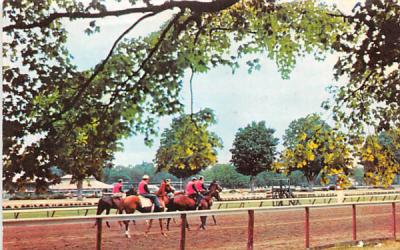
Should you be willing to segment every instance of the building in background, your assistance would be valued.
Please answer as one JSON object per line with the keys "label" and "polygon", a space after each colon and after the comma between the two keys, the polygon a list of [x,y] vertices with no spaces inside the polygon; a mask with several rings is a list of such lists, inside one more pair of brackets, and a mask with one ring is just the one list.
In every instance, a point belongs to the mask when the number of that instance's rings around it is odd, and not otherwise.
{"label": "building in background", "polygon": [[[114,185],[110,185],[97,180],[96,180],[94,176],[90,176],[83,181],[82,190],[82,195],[89,197],[97,197],[101,196],[103,192],[110,192]],[[72,175],[65,175],[61,177],[61,182],[57,184],[49,186],[49,191],[53,193],[65,194],[68,196],[76,196],[77,192],[77,187],[76,183],[71,183]]]}

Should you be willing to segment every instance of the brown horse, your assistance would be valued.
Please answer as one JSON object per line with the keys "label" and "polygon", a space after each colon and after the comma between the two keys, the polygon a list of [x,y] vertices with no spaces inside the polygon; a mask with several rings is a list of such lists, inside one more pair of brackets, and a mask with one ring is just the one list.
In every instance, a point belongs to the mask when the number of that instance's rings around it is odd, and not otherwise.
{"label": "brown horse", "polygon": [[[129,196],[124,199],[123,202],[123,207],[124,211],[128,214],[133,214],[136,210],[142,213],[147,213],[152,212],[152,207],[154,206],[142,206],[141,200],[140,200],[139,196],[133,195],[134,196]],[[166,181],[162,181],[159,190],[155,193],[159,199],[162,207],[161,209],[154,209],[154,212],[162,212],[165,210],[165,206],[168,204],[169,200],[166,191],[165,191],[167,186],[169,185]],[[124,221],[125,227],[125,233],[126,237],[130,238],[129,229],[129,221]],[[160,227],[162,235],[166,236],[166,234],[163,229],[162,219],[159,219]],[[149,231],[152,225],[152,219],[148,222],[148,226],[145,233],[147,234]]]}
{"label": "brown horse", "polygon": [[[114,197],[108,196],[107,196],[99,199],[97,207],[96,215],[98,215],[102,214],[105,210],[107,215],[109,214],[111,209],[117,209],[117,213],[120,214],[124,213],[123,212],[123,198]],[[106,221],[106,225],[110,228],[110,226],[108,221]],[[96,223],[93,225],[96,226]]]}
{"label": "brown horse", "polygon": [[[100,198],[98,202],[97,207],[96,215],[101,215],[105,210],[107,216],[109,214],[111,209],[115,209],[117,210],[117,214],[122,214],[124,209],[123,206],[123,199],[125,198],[119,197],[105,196],[101,198]],[[135,195],[137,195],[137,192],[133,186],[127,193],[126,191],[126,196]],[[106,225],[110,228],[110,225],[108,221],[106,221]],[[122,225],[120,221],[118,222],[120,226],[121,227],[123,226]],[[135,220],[131,221],[135,224]],[[95,226],[98,224],[96,223],[93,225]]]}
{"label": "brown horse", "polygon": [[[195,200],[183,194],[178,194],[167,204],[168,212],[177,211],[181,211],[196,210]],[[217,200],[221,200],[219,193],[222,189],[217,182],[212,182],[209,187],[209,191],[205,193],[203,198],[200,203],[199,210],[204,210],[211,209],[213,202],[213,198],[216,198]],[[205,229],[207,216],[201,216],[201,224],[198,228]],[[167,220],[167,230],[169,230],[169,224],[171,219],[169,217]],[[190,230],[189,225],[186,220],[186,227]],[[214,217],[215,224],[216,222]]]}

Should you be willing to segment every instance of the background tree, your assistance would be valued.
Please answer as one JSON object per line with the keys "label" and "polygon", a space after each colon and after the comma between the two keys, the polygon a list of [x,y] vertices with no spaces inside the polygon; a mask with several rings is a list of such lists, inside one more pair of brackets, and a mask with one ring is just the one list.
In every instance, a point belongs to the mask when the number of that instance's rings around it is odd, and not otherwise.
{"label": "background tree", "polygon": [[365,176],[364,169],[360,167],[356,167],[356,169],[355,167],[352,173],[353,178],[354,178],[358,185],[364,185],[365,182],[364,177]]}
{"label": "background tree", "polygon": [[216,180],[225,188],[237,188],[244,187],[249,181],[249,180],[248,176],[243,175],[239,173],[236,171],[234,166],[230,164],[216,164],[216,165],[206,169],[201,172],[200,175],[204,176],[206,181],[209,181]]}
{"label": "background tree", "polygon": [[369,184],[387,186],[391,185],[400,169],[400,129],[382,132],[378,135],[371,135],[366,137],[363,145],[360,149],[359,154],[361,159],[361,163],[364,167],[366,180]]}
{"label": "background tree", "polygon": [[321,175],[321,179],[324,183],[328,182],[327,175],[336,175],[339,181],[341,181],[344,185],[348,183],[347,178],[353,162],[350,149],[347,145],[346,138],[344,134],[333,129],[328,125],[317,114],[313,114],[306,117],[295,120],[291,122],[283,137],[285,148],[281,154],[281,161],[275,166],[279,169],[287,173],[297,170],[302,172],[312,187],[318,175]]}
{"label": "background tree", "polygon": [[296,170],[295,171],[291,171],[291,172],[288,176],[288,177],[290,181],[291,185],[301,186],[306,184],[307,183],[307,179],[302,171]]}
{"label": "background tree", "polygon": [[274,162],[276,153],[276,147],[278,143],[278,139],[273,136],[274,129],[266,127],[265,121],[253,122],[244,128],[240,128],[236,134],[231,151],[232,155],[231,163],[236,167],[237,172],[250,176],[250,184],[251,190],[253,193],[256,177],[257,175],[263,171],[272,169],[272,163]]}
{"label": "background tree", "polygon": [[155,160],[157,171],[166,171],[180,178],[186,178],[199,172],[209,166],[214,165],[217,161],[217,148],[222,148],[222,143],[220,138],[215,133],[208,131],[209,127],[216,122],[214,112],[210,109],[205,109],[191,115],[183,115],[174,119],[169,129],[165,129],[161,136],[160,146],[157,151]]}
{"label": "background tree", "polygon": [[104,169],[103,177],[103,181],[110,184],[114,183],[118,181],[118,179],[122,179],[127,182],[134,183],[139,183],[142,179],[143,175],[148,174],[151,178],[151,183],[160,183],[164,179],[168,178],[174,181],[179,180],[174,176],[168,173],[162,172],[156,174],[156,169],[153,163],[144,162],[133,166],[132,165],[126,166],[119,165],[112,168],[108,168]]}

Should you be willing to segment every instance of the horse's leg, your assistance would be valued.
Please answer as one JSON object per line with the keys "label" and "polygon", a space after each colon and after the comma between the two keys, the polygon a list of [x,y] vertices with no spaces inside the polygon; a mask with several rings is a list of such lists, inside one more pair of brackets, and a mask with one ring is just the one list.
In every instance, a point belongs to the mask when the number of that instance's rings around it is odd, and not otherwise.
{"label": "horse's leg", "polygon": [[124,220],[123,222],[125,225],[125,235],[127,238],[131,238],[129,231],[129,220]]}
{"label": "horse's leg", "polygon": [[172,218],[167,218],[167,224],[166,222],[167,231],[169,231],[169,226],[171,219]]}
{"label": "horse's leg", "polygon": [[163,227],[163,223],[162,219],[159,219],[160,229],[161,229],[161,233],[163,236],[167,236],[168,235],[164,232]]}
{"label": "horse's leg", "polygon": [[[123,222],[125,225],[125,235],[127,238],[131,238],[129,230],[129,220],[124,220]],[[129,210],[125,210],[126,214],[132,214],[136,211],[134,209],[130,211]]]}
{"label": "horse's leg", "polygon": [[199,229],[201,229],[205,230],[206,228],[205,229],[206,221],[207,217],[205,216],[201,216],[200,219],[201,219],[201,223],[199,227]]}
{"label": "horse's leg", "polygon": [[[107,208],[106,211],[106,215],[109,215],[110,211],[110,208]],[[110,225],[108,221],[106,221],[106,224],[109,229],[110,227]]]}
{"label": "horse's leg", "polygon": [[187,217],[186,220],[186,227],[189,232],[190,230],[190,228]]}
{"label": "horse's leg", "polygon": [[214,225],[217,225],[217,223],[216,219],[214,215],[212,215],[213,221],[214,221]]}
{"label": "horse's leg", "polygon": [[[118,222],[118,223],[120,227],[120,229],[123,229],[123,222],[119,221]],[[123,214],[123,210],[119,209],[117,209],[117,214]]]}
{"label": "horse's leg", "polygon": [[145,236],[147,237],[147,233],[148,234],[150,230],[152,225],[153,219],[150,219],[148,223],[148,226],[145,232]]}

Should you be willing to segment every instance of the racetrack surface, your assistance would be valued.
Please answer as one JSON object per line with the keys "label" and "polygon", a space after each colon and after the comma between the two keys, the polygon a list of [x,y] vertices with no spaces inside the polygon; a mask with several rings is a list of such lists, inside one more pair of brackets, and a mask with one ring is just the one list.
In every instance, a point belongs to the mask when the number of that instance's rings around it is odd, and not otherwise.
{"label": "racetrack surface", "polygon": [[[95,249],[96,230],[91,223],[81,223],[83,224],[17,227],[4,227],[4,249],[10,250],[35,249]],[[254,249],[304,249],[304,210],[291,210],[293,211],[255,212],[255,226]],[[246,249],[247,239],[247,214],[217,216],[217,225],[213,225],[212,219],[208,218],[207,230],[198,230],[199,218],[190,217],[191,231],[187,232],[186,245],[187,249]],[[154,221],[153,226],[148,236],[143,236],[146,225],[144,221],[137,221],[136,226],[129,224],[132,238],[127,239],[116,222],[111,223],[111,228],[103,227],[103,249],[163,249],[178,249],[179,245],[180,230],[179,223],[171,225],[171,229],[167,237],[161,236],[158,221]],[[310,209],[310,221],[311,247],[320,246],[339,242],[350,241],[352,237],[352,208],[348,207]],[[391,236],[391,204],[386,205],[357,206],[357,231],[358,239],[382,238]]]}

